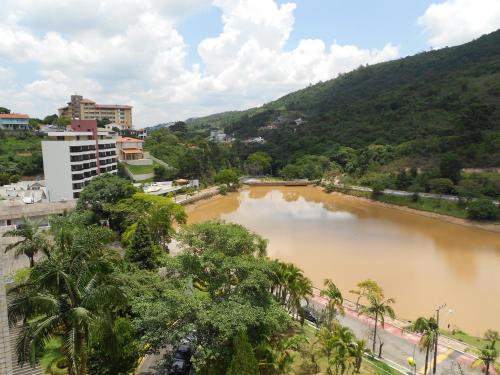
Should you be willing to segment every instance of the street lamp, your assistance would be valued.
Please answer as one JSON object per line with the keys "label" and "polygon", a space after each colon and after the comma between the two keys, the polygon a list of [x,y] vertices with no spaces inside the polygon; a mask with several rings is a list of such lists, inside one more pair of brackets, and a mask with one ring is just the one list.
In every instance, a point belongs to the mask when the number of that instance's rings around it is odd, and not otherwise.
{"label": "street lamp", "polygon": [[446,307],[446,303],[437,306],[436,311],[436,320],[437,328],[436,332],[434,356],[433,370],[433,374],[436,374],[437,364],[437,355],[438,347],[439,327],[439,316],[440,310]]}

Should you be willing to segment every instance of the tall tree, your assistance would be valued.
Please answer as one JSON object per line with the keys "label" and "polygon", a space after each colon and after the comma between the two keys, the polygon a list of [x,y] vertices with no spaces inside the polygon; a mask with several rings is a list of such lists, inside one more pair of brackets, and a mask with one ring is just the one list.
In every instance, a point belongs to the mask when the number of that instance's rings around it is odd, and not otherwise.
{"label": "tall tree", "polygon": [[328,301],[326,309],[326,322],[330,326],[338,313],[344,316],[344,309],[343,304],[344,300],[341,292],[339,288],[334,284],[332,280],[326,279],[324,282],[324,289],[320,293],[321,296],[328,298]]}
{"label": "tall tree", "polygon": [[409,329],[420,334],[421,336],[419,343],[421,350],[426,350],[424,369],[424,375],[426,375],[429,363],[429,354],[434,346],[437,337],[438,331],[438,327],[436,319],[432,317],[428,319],[421,317],[419,317],[413,324]]}
{"label": "tall tree", "polygon": [[371,296],[375,296],[380,298],[384,298],[384,292],[382,288],[376,281],[370,279],[366,279],[357,283],[357,288],[349,291],[351,293],[357,296],[356,303],[356,311],[359,307],[359,303],[362,298],[368,298]]}
{"label": "tall tree", "polygon": [[360,310],[359,314],[366,314],[372,316],[374,319],[374,326],[373,343],[372,350],[374,354],[376,349],[377,327],[379,318],[383,328],[385,321],[385,314],[395,319],[395,313],[391,305],[395,303],[395,299],[391,298],[384,300],[382,298],[374,296],[368,297],[369,305],[364,307]]}
{"label": "tall tree", "polygon": [[28,218],[23,217],[22,222],[17,228],[4,233],[2,237],[16,237],[20,239],[13,243],[6,246],[5,253],[11,250],[15,250],[15,256],[26,255],[29,259],[31,269],[35,265],[34,259],[37,253],[41,251],[46,253],[48,245],[47,241],[40,230],[40,222],[31,220]]}
{"label": "tall tree", "polygon": [[462,167],[462,163],[460,159],[457,154],[453,153],[446,153],[442,158],[439,165],[440,169],[441,177],[445,178],[449,178],[451,180],[456,184],[460,180],[461,176],[460,175]]}
{"label": "tall tree", "polygon": [[228,375],[259,375],[258,363],[253,351],[252,347],[248,339],[247,335],[244,331],[240,331],[233,339],[233,354],[231,362],[229,367],[226,373]]}
{"label": "tall tree", "polygon": [[138,222],[130,244],[126,251],[125,258],[129,261],[137,264],[139,267],[147,269],[154,269],[156,266],[155,251],[149,228],[148,228],[144,219],[140,218]]}
{"label": "tall tree", "polygon": [[58,242],[50,250],[50,256],[35,265],[26,281],[14,289],[15,295],[8,308],[10,324],[15,324],[22,319],[25,323],[16,348],[19,363],[30,362],[32,365],[41,348],[52,338],[60,338],[63,343],[61,350],[66,360],[70,375],[87,375],[87,362],[90,338],[94,332],[104,331],[112,326],[116,310],[125,303],[125,299],[118,282],[112,274],[113,269],[105,246],[110,237],[105,228],[89,227],[71,231],[71,241],[64,242],[69,246],[61,247],[62,242]]}
{"label": "tall tree", "polygon": [[494,348],[489,347],[491,346],[486,346],[480,350],[479,357],[476,363],[484,366],[485,368],[485,374],[488,375],[491,364],[495,363],[495,362],[498,357],[498,351]]}

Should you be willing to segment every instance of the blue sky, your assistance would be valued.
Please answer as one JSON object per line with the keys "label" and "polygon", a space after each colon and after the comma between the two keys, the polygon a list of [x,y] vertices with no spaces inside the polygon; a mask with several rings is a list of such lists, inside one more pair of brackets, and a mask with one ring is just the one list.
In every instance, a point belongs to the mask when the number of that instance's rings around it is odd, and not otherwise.
{"label": "blue sky", "polygon": [[[433,2],[432,0],[376,0],[294,0],[297,6],[294,12],[295,20],[293,30],[286,44],[286,49],[291,50],[296,47],[300,40],[310,38],[323,40],[326,44],[336,41],[341,44],[351,44],[367,49],[381,47],[389,41],[399,46],[402,57],[430,49],[421,25],[419,26],[417,20]],[[189,46],[189,63],[202,63],[197,51],[198,44],[208,36],[215,37],[222,31],[223,27],[221,22],[222,12],[219,8],[208,6],[182,20],[179,24],[178,29],[185,38]],[[279,0],[279,4],[287,3],[287,0]]]}
{"label": "blue sky", "polygon": [[53,113],[66,102],[72,93],[79,93],[100,103],[132,104],[134,125],[138,127],[230,110],[244,109],[259,105],[311,84],[333,78],[362,64],[373,64],[436,48],[464,43],[500,28],[500,0],[180,0],[22,0],[2,0],[2,20],[0,26],[0,105],[38,118]]}

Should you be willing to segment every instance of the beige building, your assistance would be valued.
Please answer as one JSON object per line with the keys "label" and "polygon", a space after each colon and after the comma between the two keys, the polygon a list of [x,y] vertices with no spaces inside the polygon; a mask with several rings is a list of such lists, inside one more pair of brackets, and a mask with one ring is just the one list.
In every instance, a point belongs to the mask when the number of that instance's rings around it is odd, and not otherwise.
{"label": "beige building", "polygon": [[144,159],[144,155],[143,146],[144,141],[142,140],[129,137],[121,137],[116,141],[118,152],[118,156],[120,160],[125,161]]}
{"label": "beige building", "polygon": [[93,100],[86,99],[79,95],[71,95],[71,100],[67,103],[68,105],[59,109],[59,116],[70,120],[75,119],[86,120],[90,120],[94,119],[98,120],[102,120],[106,118],[111,122],[121,125],[125,128],[132,128],[132,106],[126,105],[109,105],[97,104]]}

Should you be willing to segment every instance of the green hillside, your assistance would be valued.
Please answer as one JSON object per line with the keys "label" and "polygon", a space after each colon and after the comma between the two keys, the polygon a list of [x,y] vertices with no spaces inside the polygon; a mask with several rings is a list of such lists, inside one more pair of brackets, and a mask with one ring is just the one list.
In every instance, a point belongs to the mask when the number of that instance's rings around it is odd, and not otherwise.
{"label": "green hillside", "polygon": [[[358,151],[372,145],[385,145],[387,149],[387,158],[379,163],[396,169],[405,166],[427,167],[435,165],[441,154],[452,152],[459,156],[464,167],[500,167],[500,30],[464,45],[427,52],[393,61],[360,68],[354,71],[290,94],[261,107],[239,112],[230,112],[192,120],[195,125],[224,126],[227,132],[243,139],[259,135],[266,139],[266,144],[250,147],[249,152],[257,149],[269,152],[274,159],[274,168],[278,169],[304,155],[311,154],[324,155],[335,161],[340,148],[346,145]],[[275,130],[260,129],[276,120],[280,116],[281,121]],[[306,124],[296,126],[293,120],[299,117],[306,120]]]}

